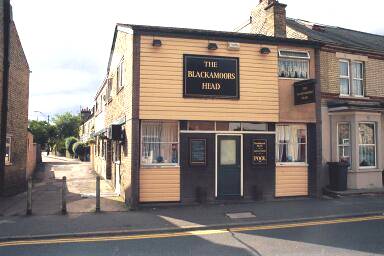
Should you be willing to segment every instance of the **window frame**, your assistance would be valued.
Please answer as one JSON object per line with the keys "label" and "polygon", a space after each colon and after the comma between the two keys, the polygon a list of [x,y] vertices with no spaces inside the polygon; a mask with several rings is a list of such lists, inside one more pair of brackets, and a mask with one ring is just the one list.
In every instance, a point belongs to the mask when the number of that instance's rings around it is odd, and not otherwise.
{"label": "window frame", "polygon": [[[8,158],[5,153],[5,164],[11,164],[12,162],[12,137],[8,135],[6,135],[6,149],[8,145],[9,149],[9,151]],[[7,142],[8,140],[9,138],[9,142]]]}
{"label": "window frame", "polygon": [[[343,59],[339,59],[339,92],[340,96],[351,96],[351,71],[350,64],[349,60]],[[341,79],[348,79],[348,94],[343,94],[341,90]],[[347,63],[348,67],[348,74],[347,76],[341,75],[340,62]]]}
{"label": "window frame", "polygon": [[[142,120],[140,126],[140,148],[141,146],[140,153],[140,166],[144,168],[153,168],[165,166],[174,167],[179,167],[180,165],[180,122],[178,121],[164,120]],[[142,162],[144,143],[144,137],[156,137],[154,136],[143,136],[143,131],[142,127],[144,123],[150,123],[157,122],[158,122],[162,124],[165,123],[176,123],[177,125],[177,142],[155,142],[153,143],[164,144],[168,144],[172,145],[173,144],[177,144],[177,163],[144,163]]]}
{"label": "window frame", "polygon": [[[310,78],[310,61],[311,57],[309,51],[298,50],[294,49],[278,49],[278,79],[290,79],[301,80],[305,80]],[[308,70],[307,71],[307,77],[305,78],[285,77],[281,77],[280,74],[280,67],[279,63],[280,59],[291,60],[296,60],[307,63]],[[283,51],[289,52],[306,53],[307,55],[307,57],[302,57],[285,55],[280,52],[284,52]]]}
{"label": "window frame", "polygon": [[[358,169],[376,169],[378,164],[377,151],[377,135],[376,122],[358,122],[357,128],[358,130],[358,134],[357,132],[358,137],[357,141],[358,155],[358,165],[357,163]],[[374,146],[375,158],[375,165],[373,166],[360,166],[360,146]],[[373,124],[374,132],[374,144],[360,144],[359,140],[360,132],[359,127],[360,129],[360,124]]]}
{"label": "window frame", "polygon": [[[351,169],[352,165],[353,158],[352,155],[352,148],[351,137],[352,139],[351,132],[351,123],[349,122],[338,122],[337,125],[336,133],[337,147],[337,156],[339,163],[340,161],[339,147],[344,147],[349,146],[350,148],[350,164],[348,168]],[[349,145],[343,144],[339,144],[339,128],[340,124],[348,124],[349,138]]]}
{"label": "window frame", "polygon": [[[361,79],[357,78],[355,78],[353,72],[350,72],[351,79],[352,81],[351,86],[352,90],[350,92],[352,96],[357,97],[363,97],[365,96],[364,83],[364,62],[360,61],[351,61],[351,67],[352,67],[354,63],[361,64]],[[362,95],[357,95],[353,94],[353,82],[354,80],[361,81],[362,83]],[[353,69],[354,68],[350,69],[353,70]]]}
{"label": "window frame", "polygon": [[[306,125],[304,124],[294,124],[282,123],[278,123],[280,124],[276,124],[276,130],[275,128],[276,133],[275,140],[275,161],[276,165],[281,165],[279,166],[288,165],[303,165],[307,166],[308,164],[308,129]],[[288,145],[290,144],[289,142],[285,143],[281,143],[277,141],[278,139],[277,132],[278,134],[278,126],[297,126],[298,128],[297,130],[301,129],[305,130],[305,143],[300,142],[302,143],[297,142],[294,144],[297,144],[297,148],[299,148],[299,145],[305,145],[305,161],[303,162],[294,161],[288,162],[282,162],[277,160],[280,159],[276,156],[278,156],[279,145],[284,144]]]}
{"label": "window frame", "polygon": [[117,67],[116,74],[117,82],[116,81],[117,94],[124,86],[124,68],[124,56],[120,61],[119,65]]}

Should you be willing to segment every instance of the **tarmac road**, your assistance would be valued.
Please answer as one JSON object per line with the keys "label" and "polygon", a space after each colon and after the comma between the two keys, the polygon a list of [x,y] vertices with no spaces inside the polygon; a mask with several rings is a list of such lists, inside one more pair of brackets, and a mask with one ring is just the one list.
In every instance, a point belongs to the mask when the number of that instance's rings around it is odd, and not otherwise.
{"label": "tarmac road", "polygon": [[46,240],[35,240],[11,242],[0,242],[0,254],[9,256],[16,255],[41,256],[50,255],[68,255],[72,256],[81,255],[104,256],[111,255],[115,256],[122,255],[330,255],[334,256],[341,255],[384,255],[384,216],[378,215],[367,217],[360,217],[290,223],[216,230],[204,230],[180,233],[165,233],[138,235],[91,237],[87,238],[73,238]]}

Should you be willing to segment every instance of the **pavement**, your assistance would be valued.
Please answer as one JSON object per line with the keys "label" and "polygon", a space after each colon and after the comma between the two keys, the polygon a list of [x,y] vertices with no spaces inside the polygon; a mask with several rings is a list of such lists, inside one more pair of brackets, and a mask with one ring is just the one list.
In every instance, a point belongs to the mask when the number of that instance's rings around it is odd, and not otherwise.
{"label": "pavement", "polygon": [[[325,197],[320,199],[308,198],[279,200],[264,202],[217,204],[208,204],[185,206],[173,206],[143,207],[136,211],[128,211],[122,201],[112,194],[112,189],[107,182],[102,182],[102,197],[101,206],[102,212],[95,213],[95,199],[88,196],[93,193],[96,175],[90,168],[89,163],[84,163],[74,160],[52,157],[44,157],[45,169],[37,175],[33,195],[33,216],[25,216],[25,194],[0,200],[0,241],[43,238],[74,237],[83,237],[107,234],[115,235],[128,234],[146,234],[144,233],[196,230],[207,230],[215,228],[222,228],[297,222],[304,221],[376,215],[382,215],[384,211],[384,195],[371,194],[334,198]],[[65,215],[60,215],[60,198],[61,188],[56,184],[63,174],[68,177],[68,189],[69,193],[68,208],[69,212]]]}
{"label": "pavement", "polygon": [[[67,181],[67,209],[68,213],[90,213],[95,211],[96,203],[95,195],[96,187],[96,178],[97,174],[93,171],[89,162],[82,162],[76,159],[72,159],[43,154],[42,158],[43,162],[34,174],[32,196],[32,209],[33,215],[38,215],[42,216],[56,214],[60,214],[61,210],[62,177],[66,175]],[[0,198],[0,216],[23,216],[26,212],[26,193],[22,193],[15,196]],[[100,186],[101,188],[101,206],[104,211],[127,211],[127,208],[121,198],[115,194],[112,187],[105,180],[101,180]]]}

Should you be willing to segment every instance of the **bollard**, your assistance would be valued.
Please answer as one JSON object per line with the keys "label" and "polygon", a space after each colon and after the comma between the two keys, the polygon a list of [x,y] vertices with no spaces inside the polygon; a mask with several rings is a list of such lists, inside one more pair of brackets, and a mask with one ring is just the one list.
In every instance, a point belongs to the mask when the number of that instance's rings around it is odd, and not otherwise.
{"label": "bollard", "polygon": [[27,208],[26,213],[27,215],[31,215],[32,213],[32,177],[29,177],[27,183]]}
{"label": "bollard", "polygon": [[96,212],[100,212],[100,178],[98,175],[96,178]]}
{"label": "bollard", "polygon": [[65,175],[62,179],[62,208],[61,210],[62,214],[67,214],[67,205],[66,198],[67,184],[66,177]]}

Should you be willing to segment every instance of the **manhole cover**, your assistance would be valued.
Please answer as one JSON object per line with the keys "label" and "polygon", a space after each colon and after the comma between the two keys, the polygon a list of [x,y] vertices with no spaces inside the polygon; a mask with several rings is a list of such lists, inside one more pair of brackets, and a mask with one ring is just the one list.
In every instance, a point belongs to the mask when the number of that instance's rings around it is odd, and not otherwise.
{"label": "manhole cover", "polygon": [[256,216],[251,212],[240,212],[238,213],[227,213],[226,216],[232,219],[236,219],[249,218],[255,218]]}

